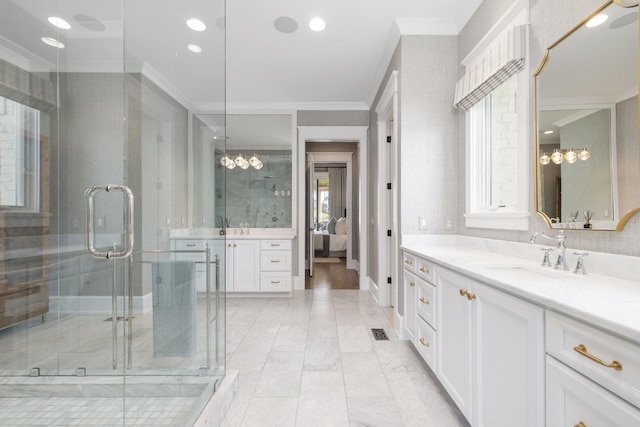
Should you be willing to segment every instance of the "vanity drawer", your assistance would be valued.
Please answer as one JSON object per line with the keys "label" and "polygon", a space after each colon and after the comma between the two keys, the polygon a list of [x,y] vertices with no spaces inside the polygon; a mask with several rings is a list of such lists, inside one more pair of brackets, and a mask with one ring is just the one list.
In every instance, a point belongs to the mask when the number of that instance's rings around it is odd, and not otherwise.
{"label": "vanity drawer", "polygon": [[206,246],[206,240],[200,239],[193,239],[185,240],[179,239],[174,240],[175,250],[204,250]]}
{"label": "vanity drawer", "polygon": [[413,255],[409,253],[405,252],[403,252],[403,265],[406,270],[413,272],[415,272],[416,268],[416,257]]}
{"label": "vanity drawer", "polygon": [[266,273],[261,273],[260,278],[260,291],[265,292],[289,292],[291,289],[291,274],[284,272],[268,272]]}
{"label": "vanity drawer", "polygon": [[262,251],[277,250],[291,250],[291,240],[261,240],[260,248]]}
{"label": "vanity drawer", "polygon": [[585,376],[635,405],[640,407],[640,346],[590,326],[553,312],[547,312],[546,323],[546,345],[547,353],[571,367]]}
{"label": "vanity drawer", "polygon": [[435,323],[434,325],[435,318],[434,307],[436,287],[422,280],[418,280],[417,297],[417,314],[430,325],[435,328]]}
{"label": "vanity drawer", "polygon": [[546,426],[578,426],[591,427],[596,426],[617,427],[640,426],[640,410],[574,371],[551,357],[547,356],[546,369]]}
{"label": "vanity drawer", "polygon": [[416,258],[416,274],[420,277],[432,283],[434,282],[434,264],[427,261],[421,258]]}
{"label": "vanity drawer", "polygon": [[422,357],[430,368],[435,371],[435,357],[436,331],[420,317],[418,317],[416,338],[415,345]]}
{"label": "vanity drawer", "polygon": [[260,253],[260,265],[261,271],[291,271],[291,251],[265,251]]}

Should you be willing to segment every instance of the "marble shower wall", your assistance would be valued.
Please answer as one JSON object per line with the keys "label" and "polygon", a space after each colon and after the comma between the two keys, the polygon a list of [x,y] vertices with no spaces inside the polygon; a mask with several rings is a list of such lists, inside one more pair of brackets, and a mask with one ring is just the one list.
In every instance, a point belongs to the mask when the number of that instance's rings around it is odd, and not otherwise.
{"label": "marble shower wall", "polygon": [[251,168],[244,170],[237,168],[226,171],[226,218],[230,219],[230,227],[239,227],[241,223],[248,222],[250,228],[292,228],[292,156],[290,151],[265,154],[257,153],[265,166],[259,170]]}

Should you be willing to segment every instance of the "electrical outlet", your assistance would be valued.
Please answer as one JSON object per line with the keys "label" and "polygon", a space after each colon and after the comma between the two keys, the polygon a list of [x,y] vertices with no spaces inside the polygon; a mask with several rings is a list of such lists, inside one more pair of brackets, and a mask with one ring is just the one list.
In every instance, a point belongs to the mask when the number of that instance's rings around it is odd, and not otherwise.
{"label": "electrical outlet", "polygon": [[444,229],[447,231],[452,231],[453,229],[453,220],[450,218],[446,218],[445,220]]}
{"label": "electrical outlet", "polygon": [[419,230],[426,230],[428,229],[428,225],[427,218],[425,217],[419,217]]}

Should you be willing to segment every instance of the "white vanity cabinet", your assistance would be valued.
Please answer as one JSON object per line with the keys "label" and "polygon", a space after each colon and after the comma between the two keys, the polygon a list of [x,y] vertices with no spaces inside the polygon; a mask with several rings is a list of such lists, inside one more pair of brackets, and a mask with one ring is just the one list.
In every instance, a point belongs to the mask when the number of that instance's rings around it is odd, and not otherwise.
{"label": "white vanity cabinet", "polygon": [[640,346],[590,326],[554,312],[548,312],[546,324],[546,343],[547,355],[546,378],[547,426],[563,425],[621,427],[640,425]]}
{"label": "white vanity cabinet", "polygon": [[219,255],[221,260],[220,275],[225,281],[226,291],[233,293],[290,293],[292,285],[291,267],[292,263],[292,243],[290,239],[246,238],[188,238],[176,237],[171,239],[171,249],[175,251],[173,259],[192,261],[196,262],[196,290],[201,293],[206,292],[206,268],[204,251],[208,243],[211,250],[211,288],[215,290],[215,254]]}
{"label": "white vanity cabinet", "polygon": [[404,251],[403,255],[404,321],[404,334],[406,338],[410,339],[428,365],[435,370],[436,329],[435,324],[435,287],[433,283],[434,264]]}
{"label": "white vanity cabinet", "polygon": [[437,352],[436,375],[465,416],[475,426],[544,426],[544,309],[536,306],[447,269],[439,266],[436,274],[437,304]]}
{"label": "white vanity cabinet", "polygon": [[260,247],[260,292],[291,292],[291,268],[292,264],[291,255],[291,240],[262,240]]}
{"label": "white vanity cabinet", "polygon": [[415,338],[416,330],[416,321],[417,323],[416,312],[417,278],[415,274],[416,258],[414,255],[405,252],[403,255],[403,285],[404,293],[403,304],[404,326],[404,337],[413,342]]}
{"label": "white vanity cabinet", "polygon": [[260,242],[257,240],[241,239],[228,239],[226,242],[226,288],[228,292],[259,292],[260,288],[259,277],[259,266]]}

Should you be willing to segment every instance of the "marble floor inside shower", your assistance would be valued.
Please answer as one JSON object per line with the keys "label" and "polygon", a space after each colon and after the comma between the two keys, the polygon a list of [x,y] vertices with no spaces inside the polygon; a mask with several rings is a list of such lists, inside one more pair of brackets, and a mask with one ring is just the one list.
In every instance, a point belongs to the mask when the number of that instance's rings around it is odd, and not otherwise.
{"label": "marble floor inside shower", "polygon": [[[112,323],[107,315],[60,315],[58,319],[51,311],[44,322],[38,318],[0,331],[0,425],[5,426],[148,426],[194,426],[202,409],[210,402],[215,387],[219,386],[220,376],[203,376],[200,367],[207,367],[206,346],[206,307],[204,299],[199,299],[197,309],[197,345],[195,355],[188,357],[155,357],[153,349],[153,313],[137,314],[133,317],[132,360],[131,370],[124,367],[128,358],[123,318],[117,322],[116,369],[113,368],[113,354]],[[215,359],[215,350],[210,357]]]}

